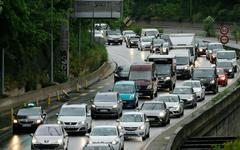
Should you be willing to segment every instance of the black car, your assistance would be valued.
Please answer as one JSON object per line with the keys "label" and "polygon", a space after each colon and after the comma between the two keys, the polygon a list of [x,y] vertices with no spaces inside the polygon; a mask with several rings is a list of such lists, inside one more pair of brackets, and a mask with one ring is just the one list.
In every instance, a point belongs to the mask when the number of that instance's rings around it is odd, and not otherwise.
{"label": "black car", "polygon": [[200,42],[197,44],[197,48],[196,46],[198,56],[205,55],[206,54],[207,44],[206,42]]}
{"label": "black car", "polygon": [[39,125],[44,123],[46,116],[46,112],[41,108],[43,107],[32,106],[28,106],[26,107],[20,108],[15,114],[14,112],[13,127],[13,133],[17,133],[19,130],[20,129],[36,129]]}
{"label": "black car", "polygon": [[227,61],[219,61],[216,63],[216,67],[219,68],[225,69],[224,70],[224,71],[227,75],[229,78],[234,78],[234,67],[232,63],[233,62]]}
{"label": "black car", "polygon": [[127,39],[126,43],[126,47],[132,48],[133,47],[138,47],[138,43],[140,39],[140,37],[138,36],[129,36]]}
{"label": "black car", "polygon": [[152,43],[151,44],[150,52],[153,53],[158,53],[163,54],[163,43],[164,43],[166,42],[162,39],[153,39]]}
{"label": "black car", "polygon": [[120,81],[123,80],[128,80],[129,78],[129,73],[130,67],[128,66],[121,66],[117,67],[117,68],[114,72],[114,82]]}
{"label": "black car", "polygon": [[205,86],[206,89],[204,90],[209,91],[213,91],[214,94],[218,93],[218,89],[217,72],[216,67],[201,67],[199,68],[194,68],[193,71],[192,79],[195,80],[199,80],[203,86]]}

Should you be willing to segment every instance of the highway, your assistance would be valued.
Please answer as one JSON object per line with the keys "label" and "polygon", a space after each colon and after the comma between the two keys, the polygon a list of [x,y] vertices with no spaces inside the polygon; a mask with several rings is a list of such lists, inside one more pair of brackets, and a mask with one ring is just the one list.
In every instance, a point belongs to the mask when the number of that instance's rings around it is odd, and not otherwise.
{"label": "highway", "polygon": [[[130,65],[131,63],[144,61],[145,58],[149,55],[149,51],[139,51],[135,48],[127,49],[124,42],[123,45],[119,45],[107,46],[107,48],[109,55],[109,59],[115,61],[119,65]],[[175,119],[171,119],[170,125],[168,125],[165,127],[157,127],[151,128],[150,134],[150,138],[143,142],[137,138],[132,138],[126,141],[125,140],[125,144],[124,150],[138,150],[143,149],[143,147],[153,139],[164,131],[184,118],[189,115],[203,105],[208,101],[215,95],[207,93],[205,101],[199,102],[197,108],[191,109],[185,109],[184,116],[180,118]],[[28,134],[13,135],[5,141],[1,141],[1,149],[6,150],[29,150],[31,147],[31,139],[30,133],[26,133]],[[113,75],[95,84],[88,89],[83,91],[79,94],[77,99],[73,100],[74,102],[89,103],[89,100],[94,97],[95,93],[98,91],[107,91],[112,88],[113,84]],[[84,135],[74,135],[70,137],[68,150],[78,150],[82,148],[86,144],[88,140]],[[117,124],[115,119],[99,119],[93,121],[92,126],[101,125],[108,125]],[[59,110],[52,110],[47,116],[47,123],[56,123],[56,114]],[[205,59],[205,55],[197,59],[196,66],[211,66],[211,64]],[[236,75],[234,79],[229,79],[229,86],[236,79]],[[181,85],[184,80],[178,80],[176,85]],[[149,101],[149,99],[140,99],[140,104],[145,101]],[[158,96],[162,94],[167,93],[167,91],[158,92]],[[220,91],[223,91],[225,87],[219,87]],[[136,111],[129,109],[128,110],[124,110],[124,112],[129,111]]]}

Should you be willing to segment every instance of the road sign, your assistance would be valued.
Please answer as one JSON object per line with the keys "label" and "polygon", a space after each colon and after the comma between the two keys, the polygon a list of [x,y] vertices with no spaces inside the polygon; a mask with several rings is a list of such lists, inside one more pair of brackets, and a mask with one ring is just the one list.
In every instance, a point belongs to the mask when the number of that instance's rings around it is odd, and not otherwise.
{"label": "road sign", "polygon": [[226,35],[221,35],[220,38],[220,42],[223,44],[227,44],[229,41],[229,37]]}
{"label": "road sign", "polygon": [[224,35],[228,34],[229,32],[229,28],[225,25],[224,25],[220,27],[220,33]]}
{"label": "road sign", "polygon": [[74,0],[73,5],[74,12],[72,15],[72,17],[77,18],[119,18],[122,16],[123,6],[123,0]]}

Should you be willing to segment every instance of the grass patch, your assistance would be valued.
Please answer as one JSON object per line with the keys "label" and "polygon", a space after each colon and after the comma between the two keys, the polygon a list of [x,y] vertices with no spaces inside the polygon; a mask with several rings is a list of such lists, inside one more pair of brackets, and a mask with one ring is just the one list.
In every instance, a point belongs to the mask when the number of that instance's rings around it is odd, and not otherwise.
{"label": "grass patch", "polygon": [[222,145],[215,145],[213,146],[213,150],[240,150],[240,139],[235,140],[230,142],[225,143]]}
{"label": "grass patch", "polygon": [[214,103],[218,102],[220,99],[227,95],[230,91],[227,87],[226,89],[215,96],[212,100]]}

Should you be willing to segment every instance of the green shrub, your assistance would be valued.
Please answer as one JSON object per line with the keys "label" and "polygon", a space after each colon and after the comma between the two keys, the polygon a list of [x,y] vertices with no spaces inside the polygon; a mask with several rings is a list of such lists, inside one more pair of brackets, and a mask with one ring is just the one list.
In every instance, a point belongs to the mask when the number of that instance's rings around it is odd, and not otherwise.
{"label": "green shrub", "polygon": [[139,24],[135,23],[134,23],[128,28],[132,30],[139,35],[141,34],[141,30],[142,28]]}
{"label": "green shrub", "polygon": [[159,27],[155,27],[158,29],[159,33],[163,33],[164,31],[164,29]]}
{"label": "green shrub", "polygon": [[203,28],[206,33],[206,36],[215,36],[216,35],[214,25],[215,19],[213,17],[209,16],[203,20]]}
{"label": "green shrub", "polygon": [[240,38],[240,28],[235,22],[232,28],[232,32],[231,32],[236,42],[237,43]]}

